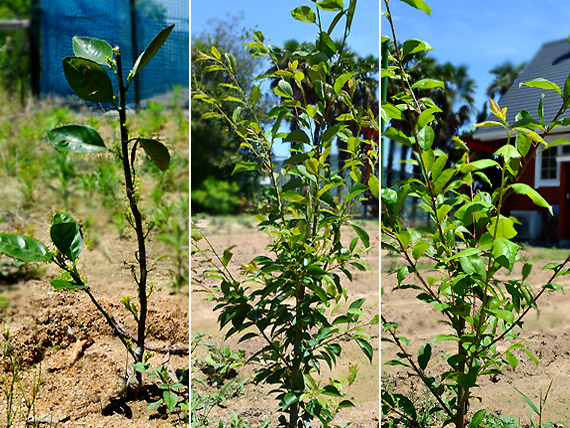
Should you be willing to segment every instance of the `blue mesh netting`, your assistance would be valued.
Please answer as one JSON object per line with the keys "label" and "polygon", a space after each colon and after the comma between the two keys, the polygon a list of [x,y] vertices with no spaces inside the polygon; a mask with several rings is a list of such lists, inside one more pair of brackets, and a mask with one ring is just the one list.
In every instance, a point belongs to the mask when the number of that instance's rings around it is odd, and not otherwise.
{"label": "blue mesh netting", "polygon": [[[65,79],[62,66],[63,57],[73,56],[72,37],[76,35],[96,38],[108,41],[112,46],[120,46],[125,78],[139,53],[142,52],[159,31],[170,24],[176,24],[167,41],[153,59],[139,75],[139,88],[141,100],[171,91],[174,85],[189,86],[189,2],[185,0],[136,0],[137,35],[138,53],[133,59],[132,50],[130,3],[128,0],[42,0],[42,73],[41,94],[64,95],[74,94]],[[134,101],[134,91],[130,89],[127,100],[130,104]],[[116,81],[112,75],[111,80]]]}

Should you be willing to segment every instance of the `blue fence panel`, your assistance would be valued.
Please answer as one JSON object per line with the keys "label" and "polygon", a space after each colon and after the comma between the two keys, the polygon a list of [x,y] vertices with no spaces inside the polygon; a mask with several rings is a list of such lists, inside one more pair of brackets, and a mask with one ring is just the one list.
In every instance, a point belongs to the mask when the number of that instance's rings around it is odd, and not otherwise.
{"label": "blue fence panel", "polygon": [[[145,99],[171,91],[174,85],[189,87],[189,3],[185,0],[136,0],[137,53],[133,59],[132,44],[130,2],[126,0],[42,0],[42,72],[41,93],[64,96],[73,94],[65,79],[62,66],[63,57],[73,56],[72,37],[78,35],[106,40],[113,46],[120,46],[125,78],[139,53],[143,51],[158,32],[168,25],[175,24],[173,31],[165,44],[153,59],[139,75],[139,90],[141,99]],[[127,102],[134,102],[134,91],[130,90],[128,96]]]}

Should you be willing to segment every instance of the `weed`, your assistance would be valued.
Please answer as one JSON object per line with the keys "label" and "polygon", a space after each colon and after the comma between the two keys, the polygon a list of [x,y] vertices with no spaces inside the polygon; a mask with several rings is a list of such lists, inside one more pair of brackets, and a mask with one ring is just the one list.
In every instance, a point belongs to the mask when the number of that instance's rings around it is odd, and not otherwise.
{"label": "weed", "polygon": [[[165,406],[170,414],[177,415],[177,419],[181,422],[188,422],[189,418],[188,411],[188,396],[189,394],[188,385],[185,385],[180,381],[175,373],[169,373],[168,368],[162,364],[153,368],[150,363],[135,363],[134,367],[137,372],[147,374],[147,379],[158,379],[157,385],[161,393],[160,398],[147,406],[147,413]],[[180,377],[184,379],[184,371]]]}
{"label": "weed", "polygon": [[208,355],[205,359],[196,361],[201,370],[207,377],[209,385],[223,385],[226,380],[236,377],[237,373],[235,369],[245,364],[245,351],[241,350],[236,351],[232,351],[228,345],[224,343],[220,345],[212,343],[204,343],[208,350]]}
{"label": "weed", "polygon": [[[2,381],[2,390],[5,400],[6,412],[4,428],[9,428],[18,423],[24,423],[29,424],[29,420],[35,421],[35,407],[36,399],[41,389],[43,382],[41,378],[41,363],[36,366],[29,394],[27,393],[22,381],[23,367],[21,359],[16,355],[12,346],[11,337],[9,329],[5,325],[2,337],[2,356],[3,368],[5,372]],[[39,426],[35,422],[31,422],[35,426]]]}
{"label": "weed", "polygon": [[[242,420],[238,415],[234,414],[230,418],[227,423],[220,422],[217,428],[253,428],[249,424]],[[272,419],[266,419],[258,428],[264,428],[268,426]]]}

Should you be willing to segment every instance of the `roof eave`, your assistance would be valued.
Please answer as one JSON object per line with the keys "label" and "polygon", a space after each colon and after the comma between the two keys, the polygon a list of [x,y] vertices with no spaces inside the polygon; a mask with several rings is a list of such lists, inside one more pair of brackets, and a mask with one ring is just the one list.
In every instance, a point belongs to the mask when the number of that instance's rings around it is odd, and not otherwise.
{"label": "roof eave", "polygon": [[[489,130],[485,132],[478,135],[474,135],[474,139],[482,141],[488,141],[502,139],[508,137],[504,129],[501,128],[496,130]],[[558,126],[550,133],[547,135],[554,135],[570,133],[570,126]],[[519,134],[516,132],[512,134],[515,136]]]}

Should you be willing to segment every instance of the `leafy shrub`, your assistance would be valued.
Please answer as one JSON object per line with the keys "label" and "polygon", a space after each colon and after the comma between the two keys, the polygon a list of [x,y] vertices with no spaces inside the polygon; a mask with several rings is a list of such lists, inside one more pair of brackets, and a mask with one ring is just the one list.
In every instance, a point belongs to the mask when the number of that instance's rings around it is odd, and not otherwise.
{"label": "leafy shrub", "polygon": [[231,214],[236,212],[240,205],[241,201],[239,197],[239,187],[238,183],[221,180],[211,176],[204,180],[201,187],[191,192],[192,203],[198,211],[203,210],[213,214]]}

